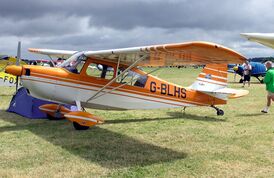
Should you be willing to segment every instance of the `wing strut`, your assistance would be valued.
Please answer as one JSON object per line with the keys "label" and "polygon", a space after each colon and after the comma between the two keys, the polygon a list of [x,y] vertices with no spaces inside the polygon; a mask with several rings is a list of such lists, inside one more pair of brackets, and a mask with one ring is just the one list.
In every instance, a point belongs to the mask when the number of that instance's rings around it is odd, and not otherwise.
{"label": "wing strut", "polygon": [[117,76],[116,74],[116,77],[109,81],[106,85],[96,92],[93,96],[89,98],[86,102],[88,102],[93,99],[106,88],[112,84],[112,83],[116,81],[116,79],[123,75],[128,71],[133,68],[136,64],[148,56],[146,55],[145,55],[141,57],[134,62],[127,68]]}
{"label": "wing strut", "polygon": [[48,56],[50,59],[51,64],[52,62],[53,67],[56,67],[55,63],[54,63],[52,58],[49,54]]}
{"label": "wing strut", "polygon": [[116,71],[116,75],[115,76],[119,75],[118,74],[118,71],[120,63],[121,57],[122,59],[122,54],[120,54],[118,60]]}

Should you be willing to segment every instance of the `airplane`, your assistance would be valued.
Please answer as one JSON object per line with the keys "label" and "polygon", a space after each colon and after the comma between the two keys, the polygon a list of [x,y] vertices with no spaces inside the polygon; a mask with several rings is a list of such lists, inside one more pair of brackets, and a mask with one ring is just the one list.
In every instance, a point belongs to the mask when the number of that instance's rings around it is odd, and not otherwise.
{"label": "airplane", "polygon": [[[274,48],[274,33],[241,33],[240,35],[246,38],[250,41],[256,42],[268,47],[272,48],[273,50]],[[273,65],[272,67],[274,67]]]}
{"label": "airplane", "polygon": [[274,50],[274,33],[241,33],[240,35],[246,38],[250,41],[256,42],[268,47],[273,48]]}
{"label": "airplane", "polygon": [[[248,90],[238,90],[227,87],[227,63],[243,63],[246,59],[244,56],[228,48],[214,43],[196,41],[198,42],[189,42],[116,49],[93,51],[75,51],[29,48],[30,52],[47,55],[54,57],[67,57],[68,59],[61,64],[55,67],[48,67],[28,65],[18,66],[8,66],[5,71],[10,74],[20,77],[23,86],[28,89],[29,93],[34,97],[51,101],[59,104],[49,104],[40,106],[40,110],[53,117],[64,117],[70,121],[76,130],[85,130],[94,125],[105,122],[101,117],[99,117],[85,111],[85,107],[89,108],[109,110],[150,109],[171,108],[182,108],[200,106],[206,106],[214,108],[218,115],[224,115],[224,111],[215,106],[219,105],[223,105],[227,103],[228,98],[236,98],[244,96],[248,94]],[[149,66],[157,67],[186,65],[189,64],[205,64],[205,67],[191,86],[185,87],[168,82],[143,71],[138,68]],[[72,111],[64,107],[63,104],[76,104],[78,110]],[[102,66],[101,70],[97,68],[98,64]],[[111,68],[114,70],[107,70]]]}
{"label": "airplane", "polygon": [[[253,77],[257,78],[260,83],[263,83],[263,79],[260,79],[265,76],[266,72],[266,68],[264,64],[257,62],[250,62],[250,64],[252,67],[251,73],[251,77]],[[234,65],[230,65],[229,64],[228,69],[229,67],[228,72],[233,73],[235,73],[241,76],[241,77],[243,76],[243,72],[244,70],[243,65],[239,65],[233,64]],[[239,83],[242,83],[243,81],[242,77],[239,81]]]}

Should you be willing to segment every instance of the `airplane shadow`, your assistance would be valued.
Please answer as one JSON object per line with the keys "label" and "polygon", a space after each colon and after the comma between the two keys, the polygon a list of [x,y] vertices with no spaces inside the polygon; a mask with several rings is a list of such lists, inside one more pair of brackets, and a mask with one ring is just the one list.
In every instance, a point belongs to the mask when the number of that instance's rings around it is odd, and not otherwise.
{"label": "airplane shadow", "polygon": [[[231,84],[235,84],[244,85],[241,83],[236,81],[234,82],[235,81],[231,81],[227,83]],[[252,81],[249,83],[254,84],[263,84],[258,81]],[[247,85],[246,86],[247,88]]]}
{"label": "airplane shadow", "polygon": [[189,114],[182,112],[168,112],[167,114],[171,116],[171,117],[184,119],[191,120],[205,121],[208,122],[224,122],[227,120],[223,119],[219,119],[214,117],[206,116],[201,116]]}
{"label": "airplane shadow", "polygon": [[0,133],[12,131],[27,130],[33,133],[47,141],[57,146],[62,148],[71,153],[91,162],[100,164],[103,167],[110,168],[114,168],[149,165],[164,162],[170,162],[179,159],[183,159],[187,157],[187,153],[180,152],[141,141],[123,134],[114,132],[97,126],[93,127],[86,131],[76,131],[66,120],[56,121],[51,121],[43,119],[27,119],[11,113],[7,113],[6,111],[0,110],[0,119],[8,122],[12,124],[11,126],[0,126]]}
{"label": "airplane shadow", "polygon": [[259,112],[261,113],[255,113],[243,114],[239,114],[235,116],[242,117],[246,117],[255,116],[259,116],[266,115],[266,114]]}
{"label": "airplane shadow", "polygon": [[159,121],[168,120],[184,119],[191,120],[207,121],[210,122],[224,122],[227,120],[221,119],[217,119],[213,117],[203,116],[199,116],[185,113],[181,112],[168,112],[167,114],[171,117],[157,118],[150,118],[132,119],[121,119],[109,120],[105,120],[105,123],[103,124],[117,124],[128,123],[145,122]]}

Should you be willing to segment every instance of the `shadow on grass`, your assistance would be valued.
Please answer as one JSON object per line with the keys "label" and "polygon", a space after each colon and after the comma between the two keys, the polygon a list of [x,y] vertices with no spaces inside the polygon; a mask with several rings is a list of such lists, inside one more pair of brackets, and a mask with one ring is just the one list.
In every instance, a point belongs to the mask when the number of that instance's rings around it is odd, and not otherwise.
{"label": "shadow on grass", "polygon": [[218,122],[225,122],[225,120],[219,119],[217,119],[213,117],[204,116],[200,116],[189,114],[188,114],[181,112],[168,112],[167,114],[171,116],[172,117],[156,118],[150,118],[132,119],[121,119],[109,120],[105,120],[105,123],[103,124],[117,124],[128,123],[145,122],[157,121],[170,120],[182,119],[197,120],[201,121]]}
{"label": "shadow on grass", "polygon": [[223,116],[217,116],[220,117],[220,119],[213,117],[205,116],[201,116],[189,114],[182,112],[168,112],[167,114],[174,118],[176,118],[191,120],[205,121],[210,122],[225,122],[226,120],[221,118]]}
{"label": "shadow on grass", "polygon": [[[239,82],[239,81],[230,81],[227,83],[234,84],[238,84],[242,86],[244,84]],[[251,81],[250,84],[252,85],[253,84],[257,84],[255,85],[259,84],[263,84],[258,81]],[[247,88],[247,83],[246,86]]]}
{"label": "shadow on grass", "polygon": [[14,114],[3,111],[0,111],[0,118],[15,125],[9,126],[4,126],[0,127],[0,132],[14,131],[27,130],[55,145],[60,147],[73,154],[91,162],[100,164],[102,167],[113,168],[150,165],[155,163],[170,162],[179,159],[183,159],[188,155],[185,153],[172,150],[138,140],[123,134],[114,132],[100,127],[93,127],[86,131],[75,131],[71,124],[67,124],[68,122],[64,120],[60,121],[34,120],[23,118]]}
{"label": "shadow on grass", "polygon": [[263,116],[264,114],[264,116],[268,114],[259,112],[257,113],[253,113],[243,114],[239,114],[235,116],[238,117],[246,117],[259,116]]}

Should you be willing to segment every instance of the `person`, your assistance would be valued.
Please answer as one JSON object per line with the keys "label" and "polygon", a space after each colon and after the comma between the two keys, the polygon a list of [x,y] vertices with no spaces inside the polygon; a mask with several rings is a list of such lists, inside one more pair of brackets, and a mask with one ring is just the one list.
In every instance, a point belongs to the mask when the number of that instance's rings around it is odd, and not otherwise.
{"label": "person", "polygon": [[237,71],[236,73],[237,69],[238,71],[239,65],[239,64],[237,64],[233,67],[234,73],[234,83],[236,80]]}
{"label": "person", "polygon": [[243,65],[243,87],[244,87],[246,82],[248,82],[248,86],[250,86],[250,82],[251,74],[252,67],[248,61],[246,60],[244,64]]}
{"label": "person", "polygon": [[261,112],[266,113],[270,112],[269,111],[269,107],[271,106],[271,100],[274,101],[274,68],[272,67],[272,63],[271,61],[267,61],[265,64],[267,69],[267,71],[263,81],[265,83],[267,92],[267,103],[266,107],[262,110],[261,111]]}

